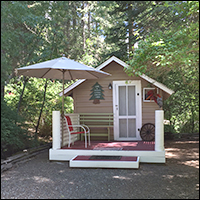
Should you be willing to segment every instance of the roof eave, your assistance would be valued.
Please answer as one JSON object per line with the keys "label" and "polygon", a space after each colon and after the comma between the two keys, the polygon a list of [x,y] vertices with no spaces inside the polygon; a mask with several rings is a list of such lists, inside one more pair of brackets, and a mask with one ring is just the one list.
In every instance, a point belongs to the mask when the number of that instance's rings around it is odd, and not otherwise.
{"label": "roof eave", "polygon": [[[64,90],[64,94],[66,94],[75,88],[80,84],[86,80],[87,79],[80,79],[78,80]],[[62,96],[63,95],[63,91],[59,93],[59,96]]]}
{"label": "roof eave", "polygon": [[144,74],[143,74],[141,75],[140,76],[140,77],[151,83],[157,87],[161,89],[167,93],[171,95],[175,92],[174,91],[170,89],[161,83],[160,83],[153,79]]}
{"label": "roof eave", "polygon": [[[161,83],[160,83],[144,74],[140,75],[140,77],[151,83],[157,87],[161,89],[170,95],[174,93],[174,91],[168,88],[164,85]],[[100,70],[106,66],[113,61],[114,61],[124,67],[128,67],[129,65],[125,63],[125,62],[114,56],[113,56],[107,60],[97,67],[96,69]],[[72,90],[80,84],[86,80],[87,79],[80,79],[73,84],[64,90],[64,95],[65,94],[66,94]],[[63,92],[60,92],[59,94],[61,97]]]}

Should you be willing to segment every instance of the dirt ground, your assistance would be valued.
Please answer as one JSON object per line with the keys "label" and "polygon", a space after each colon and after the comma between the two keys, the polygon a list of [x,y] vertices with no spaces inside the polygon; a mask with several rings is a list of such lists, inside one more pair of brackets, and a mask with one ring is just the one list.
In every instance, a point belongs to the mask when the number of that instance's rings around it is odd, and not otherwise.
{"label": "dirt ground", "polygon": [[184,165],[193,167],[199,169],[199,140],[195,139],[195,140],[182,139],[184,140],[176,140],[178,141],[169,140],[165,141],[165,148],[166,154],[165,152],[167,163],[168,164],[172,164],[174,163],[178,165]]}
{"label": "dirt ground", "polygon": [[1,198],[4,199],[84,199],[199,199],[199,140],[188,139],[184,140],[165,140],[166,160],[166,164],[156,164],[140,163],[139,169],[107,169],[93,168],[89,169],[85,168],[69,168],[69,162],[57,162],[48,160],[48,150],[47,150],[26,162],[20,164],[1,174]]}

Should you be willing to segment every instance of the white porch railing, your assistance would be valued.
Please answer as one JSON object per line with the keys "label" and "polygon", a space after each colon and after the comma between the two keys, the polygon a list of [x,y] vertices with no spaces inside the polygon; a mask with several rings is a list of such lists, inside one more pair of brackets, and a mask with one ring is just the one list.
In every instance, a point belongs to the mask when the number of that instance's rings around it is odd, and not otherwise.
{"label": "white porch railing", "polygon": [[[63,146],[62,144],[62,123],[60,111],[53,111],[52,118],[52,137],[53,141],[52,142],[52,146],[53,150],[60,149],[62,145],[63,147],[64,146],[68,144],[68,133],[65,122],[64,121],[63,132],[64,133],[63,136],[64,140],[63,141]],[[155,151],[164,151],[164,111],[162,110],[156,110],[155,113]],[[73,124],[80,124],[79,119],[79,114],[74,113],[72,114],[67,114],[71,117],[72,123]],[[72,142],[78,140],[77,135],[73,135],[72,140]]]}
{"label": "white porch railing", "polygon": [[61,147],[61,139],[60,135],[61,137],[60,122],[60,111],[53,111],[52,114],[52,148],[53,150],[60,149]]}
{"label": "white porch railing", "polygon": [[155,113],[155,151],[164,151],[164,111],[162,110],[156,110]]}
{"label": "white porch railing", "polygon": [[[52,147],[54,150],[59,149],[63,146],[68,145],[69,138],[69,134],[66,125],[65,120],[63,120],[63,139],[62,136],[62,120],[60,111],[53,111],[52,116],[52,139],[53,139],[52,143]],[[79,124],[79,114],[71,113],[70,114],[66,114],[70,116],[73,125],[74,124]],[[76,135],[72,135],[71,140],[73,142],[77,140],[78,138],[78,136]]]}

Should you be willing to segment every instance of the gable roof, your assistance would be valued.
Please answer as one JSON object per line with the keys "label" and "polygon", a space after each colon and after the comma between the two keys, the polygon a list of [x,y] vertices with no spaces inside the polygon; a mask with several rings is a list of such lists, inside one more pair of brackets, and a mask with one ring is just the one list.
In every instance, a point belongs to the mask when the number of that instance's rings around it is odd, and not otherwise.
{"label": "gable roof", "polygon": [[[157,87],[161,89],[170,95],[174,93],[174,91],[170,89],[163,84],[151,78],[144,74],[140,75],[138,75],[142,78],[150,83],[151,83]],[[111,57],[96,68],[96,69],[100,70],[104,68],[106,66],[113,61],[114,61],[120,65],[126,68],[127,66],[128,68],[128,64],[127,64],[118,58],[114,56]],[[86,80],[87,79],[80,79],[74,83],[64,90],[64,95],[65,94],[66,94],[75,88]],[[60,92],[59,94],[61,97],[63,92]]]}

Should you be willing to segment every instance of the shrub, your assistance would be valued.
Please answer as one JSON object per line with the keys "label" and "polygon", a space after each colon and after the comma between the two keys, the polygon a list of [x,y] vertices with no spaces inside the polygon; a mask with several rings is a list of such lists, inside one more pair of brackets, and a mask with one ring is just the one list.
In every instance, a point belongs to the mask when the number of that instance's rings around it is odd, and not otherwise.
{"label": "shrub", "polygon": [[23,120],[20,116],[17,116],[17,112],[9,107],[8,107],[6,103],[2,98],[1,100],[1,156],[5,159],[6,157],[11,155],[22,149],[30,147],[32,143],[31,139],[28,135],[28,133],[26,129],[25,128],[26,126]]}

